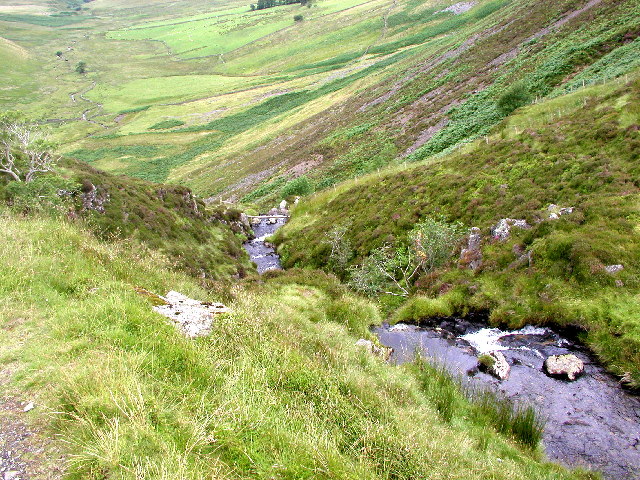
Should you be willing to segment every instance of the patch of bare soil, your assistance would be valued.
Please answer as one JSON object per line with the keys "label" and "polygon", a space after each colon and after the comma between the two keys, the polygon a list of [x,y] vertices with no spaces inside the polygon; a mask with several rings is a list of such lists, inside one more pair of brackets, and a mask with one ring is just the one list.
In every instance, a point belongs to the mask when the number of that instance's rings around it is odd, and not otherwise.
{"label": "patch of bare soil", "polygon": [[45,432],[44,428],[36,424],[35,420],[42,416],[43,407],[31,404],[28,400],[19,398],[17,394],[8,393],[8,383],[12,373],[7,369],[2,369],[0,373],[0,389],[2,393],[0,400],[0,480],[52,480],[61,479],[64,473],[65,463],[65,455],[61,447],[60,439]]}

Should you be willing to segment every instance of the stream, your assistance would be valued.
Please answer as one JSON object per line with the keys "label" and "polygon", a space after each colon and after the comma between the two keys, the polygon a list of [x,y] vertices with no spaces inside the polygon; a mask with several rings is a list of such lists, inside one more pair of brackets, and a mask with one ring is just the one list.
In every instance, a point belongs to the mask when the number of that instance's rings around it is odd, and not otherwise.
{"label": "stream", "polygon": [[[520,404],[534,406],[545,423],[543,439],[544,450],[549,458],[571,467],[582,467],[602,472],[605,478],[613,480],[640,480],[640,398],[625,392],[616,380],[598,364],[585,348],[566,339],[550,329],[528,326],[516,331],[504,331],[487,327],[486,318],[477,317],[439,319],[420,326],[402,324],[378,326],[373,329],[382,344],[394,349],[389,362],[397,365],[413,360],[417,352],[446,368],[471,386],[486,386]],[[278,254],[265,240],[284,224],[284,218],[272,223],[263,218],[259,224],[252,225],[256,237],[243,245],[260,272],[281,268]],[[542,363],[547,356],[573,353],[585,363],[585,373],[574,382],[551,378],[542,371]],[[497,350],[504,354],[511,368],[509,377],[502,381],[477,370],[477,355]]]}
{"label": "stream", "polygon": [[285,219],[275,219],[277,223],[272,223],[267,219],[261,219],[259,224],[252,224],[252,228],[255,236],[256,237],[244,243],[244,247],[251,259],[257,266],[258,273],[262,274],[266,271],[281,268],[279,257],[272,245],[264,240],[270,236],[277,230],[284,225]]}
{"label": "stream", "polygon": [[[382,344],[394,349],[390,362],[400,364],[412,360],[416,352],[443,365],[452,373],[470,385],[487,386],[521,404],[534,406],[545,423],[543,446],[548,457],[567,466],[582,467],[600,471],[608,480],[640,479],[640,399],[625,392],[616,380],[601,367],[585,349],[567,340],[550,329],[528,326],[516,331],[505,331],[486,327],[486,321],[455,318],[438,320],[422,326],[399,324],[392,326],[385,324],[374,329]],[[572,353],[584,361],[585,373],[574,382],[551,378],[542,371],[543,360],[548,356]],[[488,374],[477,371],[477,355],[498,350],[504,354],[511,367],[511,373],[506,380],[500,381]]]}

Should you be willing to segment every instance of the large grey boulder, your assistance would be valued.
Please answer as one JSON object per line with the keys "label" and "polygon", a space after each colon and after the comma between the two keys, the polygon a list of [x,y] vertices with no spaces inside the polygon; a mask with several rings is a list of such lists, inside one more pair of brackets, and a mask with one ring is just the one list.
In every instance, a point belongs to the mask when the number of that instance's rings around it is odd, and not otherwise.
{"label": "large grey boulder", "polygon": [[549,357],[544,361],[543,368],[547,375],[554,377],[563,378],[573,381],[584,372],[584,362],[572,354],[565,354],[563,355],[553,355]]}

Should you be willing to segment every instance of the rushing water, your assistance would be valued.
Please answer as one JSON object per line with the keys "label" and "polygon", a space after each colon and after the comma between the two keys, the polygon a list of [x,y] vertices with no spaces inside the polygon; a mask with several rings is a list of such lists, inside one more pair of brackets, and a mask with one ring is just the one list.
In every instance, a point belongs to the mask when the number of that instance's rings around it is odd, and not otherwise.
{"label": "rushing water", "polygon": [[272,224],[266,219],[262,219],[259,224],[252,225],[255,238],[244,243],[244,248],[248,253],[252,261],[256,263],[258,272],[262,273],[266,271],[281,268],[279,257],[272,245],[264,241],[277,230],[286,223],[284,219],[277,219],[276,223]]}
{"label": "rushing water", "polygon": [[[483,324],[459,319],[447,319],[425,327],[400,324],[394,326],[384,325],[375,329],[381,343],[395,349],[390,361],[398,364],[412,360],[417,352],[445,366],[471,384],[486,385],[518,402],[534,405],[539,413],[546,421],[543,442],[546,453],[550,458],[570,466],[580,466],[600,471],[609,479],[640,479],[640,399],[623,391],[616,380],[604,371],[584,349],[568,341],[549,329],[529,327],[509,332],[486,328]],[[585,361],[585,373],[573,383],[548,377],[541,369],[546,356],[571,353]],[[512,367],[508,380],[500,381],[476,369],[478,353],[501,350]]]}

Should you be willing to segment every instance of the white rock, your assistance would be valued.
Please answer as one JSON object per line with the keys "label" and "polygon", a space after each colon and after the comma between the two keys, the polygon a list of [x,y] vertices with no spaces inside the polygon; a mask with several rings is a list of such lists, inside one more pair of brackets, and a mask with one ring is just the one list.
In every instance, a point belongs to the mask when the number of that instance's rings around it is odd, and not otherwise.
{"label": "white rock", "polygon": [[4,480],[19,480],[19,472],[17,471],[8,471],[4,473]]}
{"label": "white rock", "polygon": [[605,271],[610,274],[614,274],[624,269],[624,266],[621,264],[615,264],[613,265],[609,265],[605,266]]}
{"label": "white rock", "polygon": [[214,314],[226,313],[230,311],[226,306],[220,303],[216,303],[202,302],[198,300],[192,299],[178,292],[170,291],[166,296],[161,298],[167,302],[166,305],[153,306],[153,310],[172,320],[177,327],[187,336],[192,338],[207,335],[211,333]]}
{"label": "white rock", "polygon": [[555,204],[550,204],[547,208],[549,214],[548,219],[555,220],[559,218],[560,216],[573,213],[574,207],[560,207]]}
{"label": "white rock", "polygon": [[369,340],[363,339],[359,339],[354,345],[365,348],[370,354],[383,358],[384,360],[388,360],[390,356],[394,349],[387,347],[379,347]]}
{"label": "white rock", "polygon": [[573,381],[584,372],[584,362],[572,354],[566,354],[564,355],[552,355],[545,360],[543,366],[545,372],[550,376],[567,378],[568,380]]}
{"label": "white rock", "polygon": [[33,402],[29,402],[23,409],[23,412],[28,412],[34,409],[35,408],[35,404]]}
{"label": "white rock", "polygon": [[483,355],[489,356],[493,360],[492,364],[479,363],[479,368],[483,370],[492,375],[500,380],[505,380],[509,375],[510,371],[510,367],[507,361],[505,355],[498,351],[493,351]]}
{"label": "white rock", "polygon": [[508,238],[510,234],[511,228],[516,227],[523,229],[528,229],[532,227],[523,219],[518,219],[504,218],[499,221],[491,230],[492,236],[497,239],[502,241]]}
{"label": "white rock", "polygon": [[287,206],[288,205],[286,200],[282,200],[280,203],[279,208],[281,210],[286,210]]}

